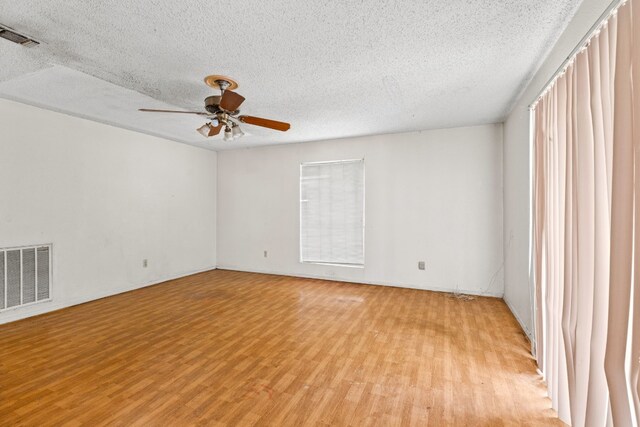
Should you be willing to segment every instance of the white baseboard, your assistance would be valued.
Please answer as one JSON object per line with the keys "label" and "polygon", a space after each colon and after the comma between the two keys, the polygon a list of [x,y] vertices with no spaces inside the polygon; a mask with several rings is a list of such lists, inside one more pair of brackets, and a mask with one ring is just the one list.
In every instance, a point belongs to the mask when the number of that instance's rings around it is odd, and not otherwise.
{"label": "white baseboard", "polygon": [[373,281],[333,276],[294,273],[272,270],[267,270],[250,268],[228,265],[218,265],[217,269],[276,275],[292,277],[296,277],[334,281],[361,284],[393,287],[424,290],[450,293],[455,292],[469,295],[502,298],[504,294],[492,292],[480,293],[475,290],[458,289],[456,290],[450,288],[429,286],[430,287],[421,287],[405,283],[384,281]]}
{"label": "white baseboard", "polygon": [[503,298],[503,299],[513,315],[514,316],[521,327],[521,328],[529,340],[531,343],[533,339],[533,335],[531,331],[527,328],[525,324],[517,313],[507,299]]}
{"label": "white baseboard", "polygon": [[[102,298],[146,287],[191,275],[216,269],[221,269],[246,272],[325,280],[370,285],[385,286],[450,293],[454,291],[450,288],[430,286],[426,287],[420,287],[409,284],[397,282],[361,280],[332,276],[292,273],[280,271],[257,269],[228,265],[218,265],[168,276],[159,280],[144,283],[113,288],[78,298],[72,298],[61,302],[53,300],[32,306],[29,311],[18,309],[0,314],[0,324],[7,323],[34,316],[81,304]],[[459,289],[455,292],[471,295],[503,298],[503,294],[494,292],[480,293],[474,290]],[[527,335],[531,339],[530,335],[507,301],[509,307]]]}
{"label": "white baseboard", "polygon": [[192,275],[216,269],[214,265],[205,268],[191,271],[184,272],[168,276],[161,279],[137,284],[116,287],[96,292],[92,294],[77,298],[70,298],[63,301],[61,299],[55,299],[28,307],[23,309],[19,307],[0,314],[0,325],[58,310],[80,304],[146,287]]}

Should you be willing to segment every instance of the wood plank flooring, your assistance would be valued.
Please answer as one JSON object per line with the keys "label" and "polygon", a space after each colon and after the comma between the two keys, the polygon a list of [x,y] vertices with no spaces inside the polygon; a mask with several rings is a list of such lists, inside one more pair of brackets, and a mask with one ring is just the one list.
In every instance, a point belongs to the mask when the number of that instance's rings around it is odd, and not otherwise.
{"label": "wood plank flooring", "polygon": [[559,425],[528,352],[529,345],[502,299],[488,298],[463,301],[444,293],[215,270],[5,325],[0,325],[0,426],[208,425],[341,426],[454,426]]}

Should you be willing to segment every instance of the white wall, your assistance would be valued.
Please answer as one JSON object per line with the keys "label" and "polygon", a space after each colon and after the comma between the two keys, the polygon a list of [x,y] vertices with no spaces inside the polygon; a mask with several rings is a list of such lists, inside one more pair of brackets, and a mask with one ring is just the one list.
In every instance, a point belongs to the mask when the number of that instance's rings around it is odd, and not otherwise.
{"label": "white wall", "polygon": [[507,118],[504,125],[504,210],[505,292],[504,298],[528,335],[532,337],[533,323],[531,305],[531,288],[529,284],[529,213],[530,209],[529,190],[529,121],[528,106],[545,84],[607,7],[611,0],[584,0],[574,17],[516,104],[515,108]]}
{"label": "white wall", "polygon": [[[0,99],[0,248],[31,244],[53,243],[53,302],[0,313],[1,323],[113,294],[189,273],[214,268],[216,264],[216,152],[209,151]],[[143,258],[148,259],[148,268],[141,267]]]}
{"label": "white wall", "polygon": [[[324,278],[427,289],[481,293],[498,296],[503,295],[502,261],[502,124],[418,132],[218,152],[218,267],[232,269]],[[299,263],[299,166],[301,162],[348,159],[365,158],[366,194],[365,269]],[[426,271],[417,270],[419,260],[426,260]],[[268,250],[268,257],[264,259],[263,250]]]}

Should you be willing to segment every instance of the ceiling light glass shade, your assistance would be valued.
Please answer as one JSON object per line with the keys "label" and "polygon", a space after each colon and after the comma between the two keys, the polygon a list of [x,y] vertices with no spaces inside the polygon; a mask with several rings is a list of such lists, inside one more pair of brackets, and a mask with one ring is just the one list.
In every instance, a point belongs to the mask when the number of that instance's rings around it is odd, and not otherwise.
{"label": "ceiling light glass shade", "polygon": [[229,141],[233,139],[233,137],[231,129],[227,127],[226,129],[225,127],[224,137],[224,141]]}
{"label": "ceiling light glass shade", "polygon": [[207,137],[209,136],[209,133],[211,129],[211,125],[210,123],[206,123],[206,124],[197,129],[197,130],[202,136]]}
{"label": "ceiling light glass shade", "polygon": [[236,126],[232,128],[232,134],[234,139],[237,138],[244,136],[244,132],[241,130],[239,126]]}

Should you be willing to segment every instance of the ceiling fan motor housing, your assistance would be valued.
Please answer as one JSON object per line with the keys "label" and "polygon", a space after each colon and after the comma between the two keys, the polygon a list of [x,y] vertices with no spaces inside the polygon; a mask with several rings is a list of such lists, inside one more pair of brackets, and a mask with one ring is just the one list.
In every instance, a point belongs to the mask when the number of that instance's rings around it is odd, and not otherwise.
{"label": "ceiling fan motor housing", "polygon": [[205,109],[210,113],[214,114],[220,111],[219,104],[220,104],[221,96],[210,96],[206,98],[205,99]]}

